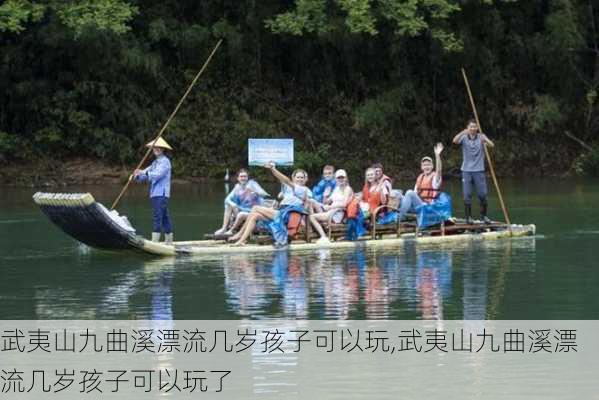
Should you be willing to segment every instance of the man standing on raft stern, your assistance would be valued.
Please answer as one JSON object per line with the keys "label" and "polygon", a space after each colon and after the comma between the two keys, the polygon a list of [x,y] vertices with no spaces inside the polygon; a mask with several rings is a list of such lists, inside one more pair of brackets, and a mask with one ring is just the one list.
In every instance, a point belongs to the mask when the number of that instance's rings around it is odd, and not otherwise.
{"label": "man standing on raft stern", "polygon": [[492,223],[487,214],[488,207],[487,198],[488,191],[486,182],[485,165],[486,160],[484,146],[494,147],[494,143],[484,134],[479,132],[477,122],[471,118],[466,129],[456,135],[453,139],[453,143],[462,146],[463,161],[461,168],[462,173],[463,195],[465,207],[465,211],[466,223],[470,224],[473,222],[472,218],[471,201],[472,193],[474,188],[480,203],[480,211],[481,219],[485,224]]}
{"label": "man standing on raft stern", "polygon": [[172,227],[168,210],[168,203],[170,196],[171,172],[171,163],[168,157],[164,153],[165,150],[172,150],[172,148],[162,137],[157,140],[149,142],[146,147],[152,148],[155,159],[150,166],[144,169],[136,169],[133,176],[136,181],[141,182],[150,181],[150,197],[153,210],[153,224],[152,241],[156,242],[160,241],[161,232],[165,233],[165,244],[172,244],[173,240],[173,236]]}

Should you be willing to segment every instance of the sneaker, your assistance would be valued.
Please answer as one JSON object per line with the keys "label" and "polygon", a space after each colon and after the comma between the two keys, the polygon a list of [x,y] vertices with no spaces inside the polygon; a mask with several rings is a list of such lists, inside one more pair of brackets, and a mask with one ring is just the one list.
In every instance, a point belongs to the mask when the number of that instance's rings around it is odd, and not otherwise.
{"label": "sneaker", "polygon": [[330,242],[330,240],[326,237],[322,237],[320,238],[315,242],[318,244],[329,244]]}
{"label": "sneaker", "polygon": [[230,229],[226,231],[226,233],[225,231],[223,235],[228,236],[230,236],[234,234],[234,232]]}
{"label": "sneaker", "polygon": [[214,232],[214,235],[221,235],[226,231],[224,230],[226,229],[222,228]]}
{"label": "sneaker", "polygon": [[491,224],[492,222],[486,215],[485,216],[481,216],[481,219],[484,224]]}
{"label": "sneaker", "polygon": [[470,225],[474,223],[473,219],[471,217],[467,217],[465,220],[465,223],[468,225]]}

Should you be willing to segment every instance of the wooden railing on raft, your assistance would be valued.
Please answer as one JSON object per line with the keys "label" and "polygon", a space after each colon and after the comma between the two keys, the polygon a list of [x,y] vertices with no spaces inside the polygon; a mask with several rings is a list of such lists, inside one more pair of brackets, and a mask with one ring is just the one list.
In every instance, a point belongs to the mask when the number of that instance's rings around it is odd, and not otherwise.
{"label": "wooden railing on raft", "polygon": [[[497,222],[489,224],[481,224],[477,223],[469,224],[465,224],[463,220],[455,220],[440,224],[436,227],[431,227],[421,230],[416,226],[414,214],[406,214],[407,221],[402,223],[396,222],[394,226],[378,224],[376,224],[376,218],[383,209],[398,211],[395,207],[384,205],[376,208],[370,218],[369,234],[372,239],[377,239],[377,235],[394,235],[399,238],[402,234],[412,233],[419,237],[422,234],[434,236],[439,235],[443,236],[463,233],[468,232],[479,232],[490,231],[509,228],[506,224]],[[332,221],[334,213],[326,221],[327,225],[326,229],[329,240],[338,240],[346,235],[347,224],[336,224]],[[314,234],[314,230],[310,228],[309,216],[305,214],[303,219],[305,223],[299,227],[293,239],[309,243],[317,237]],[[258,233],[253,235],[256,242],[266,244],[272,240],[269,235],[262,233]],[[207,239],[214,239],[214,235],[207,234],[203,236]],[[337,208],[334,210],[342,210],[342,208]]]}
{"label": "wooden railing on raft", "polygon": [[[376,218],[381,210],[386,209],[395,211],[399,212],[398,208],[387,205],[382,205],[377,207],[372,214],[371,218],[372,234],[372,238],[376,240]],[[401,227],[401,221],[397,220],[396,222],[396,226],[397,238],[402,234]],[[440,228],[441,236],[445,236],[445,221],[440,222]],[[415,234],[418,236],[420,232],[420,229],[416,223]]]}
{"label": "wooden railing on raft", "polygon": [[[376,218],[380,211],[384,209],[400,212],[398,208],[387,205],[380,205],[372,212],[371,217],[371,222],[372,238],[376,240]],[[400,222],[399,219],[396,223],[396,229],[397,235],[399,238],[400,232]]]}
{"label": "wooden railing on raft", "polygon": [[[507,224],[495,222],[491,224],[469,224],[459,223],[454,225],[450,224],[445,224],[444,226],[432,227],[422,230],[421,233],[432,236],[438,236],[451,235],[465,233],[492,231],[504,229],[507,229]],[[376,231],[377,235],[394,235],[398,237],[404,234],[412,233],[418,235],[416,224],[409,222],[401,224],[401,228],[398,235],[397,226],[382,225],[376,226]],[[339,239],[345,237],[347,224],[332,224],[326,228],[330,231],[330,239],[334,241]],[[266,233],[252,235],[253,241],[259,244],[267,244],[272,243],[272,239],[270,235]],[[304,242],[309,243],[304,239],[307,238],[304,224],[293,240],[299,243]],[[312,241],[317,238],[313,230],[309,233],[309,240]],[[206,239],[211,239],[213,235],[205,235]],[[372,232],[372,225],[369,230]],[[376,239],[373,235],[371,239]]]}

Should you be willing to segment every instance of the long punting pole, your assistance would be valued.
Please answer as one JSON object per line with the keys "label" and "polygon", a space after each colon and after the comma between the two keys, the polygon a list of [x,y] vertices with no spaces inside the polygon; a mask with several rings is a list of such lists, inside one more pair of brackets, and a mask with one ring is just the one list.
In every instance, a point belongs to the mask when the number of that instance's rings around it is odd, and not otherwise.
{"label": "long punting pole", "polygon": [[[498,195],[505,220],[508,225],[508,229],[511,235],[512,231],[511,228],[511,224],[506,206],[504,202],[503,198],[494,169],[493,163],[488,150],[486,144],[483,144],[483,146],[488,163],[492,178]],[[465,83],[475,118],[480,133],[483,133],[480,123],[475,104],[466,73],[463,67],[462,72]]]}
{"label": "long punting pole", "polygon": [[[140,162],[135,169],[140,169],[143,165],[151,153],[157,140],[161,137],[173,118],[176,114],[190,92],[210,62],[213,56],[221,45],[223,39],[220,39],[198,73],[193,80],[169,117],[163,126]],[[111,210],[115,209],[120,200],[127,190],[132,180],[131,175],[127,182],[112,205]]]}

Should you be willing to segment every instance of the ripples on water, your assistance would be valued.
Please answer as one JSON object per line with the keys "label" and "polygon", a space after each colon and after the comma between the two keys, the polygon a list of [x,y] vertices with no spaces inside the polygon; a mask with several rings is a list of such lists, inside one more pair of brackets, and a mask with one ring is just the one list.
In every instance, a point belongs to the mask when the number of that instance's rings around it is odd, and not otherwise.
{"label": "ripples on water", "polygon": [[[346,250],[324,250],[306,253],[284,252],[250,255],[220,255],[194,258],[156,259],[138,254],[104,253],[76,243],[54,227],[36,208],[28,191],[4,192],[0,202],[0,319],[32,319],[36,318],[169,319],[309,318],[322,319],[466,319],[599,318],[599,298],[595,295],[599,282],[599,272],[596,268],[596,239],[599,214],[591,211],[599,198],[599,187],[560,182],[508,186],[506,190],[513,221],[537,224],[539,235],[535,238],[428,245],[409,243],[395,247]],[[222,209],[222,188],[188,186],[187,193],[180,186],[171,208],[179,239],[195,238],[219,225]],[[141,233],[149,230],[149,208],[144,187],[131,192],[121,211],[129,216]],[[91,188],[92,192],[100,198],[100,188]],[[115,192],[102,196],[111,199]]]}
{"label": "ripples on water", "polygon": [[[33,305],[35,318],[182,319],[278,318],[301,319],[483,319],[497,316],[499,306],[505,295],[506,274],[535,268],[535,237],[508,241],[482,242],[430,246],[412,243],[386,248],[361,248],[340,251],[325,249],[310,253],[279,251],[268,254],[241,254],[171,259],[148,259],[136,254],[124,255],[119,261],[128,268],[114,268],[114,256],[78,246],[65,261],[65,265],[73,264],[69,258],[76,257],[81,267],[54,279],[42,279],[42,284],[34,284]],[[5,308],[3,318],[12,318],[11,313]]]}
{"label": "ripples on water", "polygon": [[[501,288],[489,287],[489,275],[505,275],[514,251],[526,268],[534,267],[534,239],[513,242],[507,246],[489,242],[453,247],[428,247],[412,244],[399,247],[373,250],[365,249],[340,252],[321,250],[316,254],[298,254],[279,252],[267,257],[233,256],[224,258],[221,262],[225,277],[228,304],[239,316],[254,317],[314,318],[335,319],[361,318],[374,319],[402,318],[406,317],[432,319],[453,318],[484,319],[489,301],[501,300],[495,298],[489,299],[488,290],[493,288],[495,296],[501,296]],[[457,298],[462,297],[462,306],[445,308],[443,303],[454,303]],[[498,263],[500,269],[489,271],[485,265]],[[503,258],[505,265],[500,266]]]}

